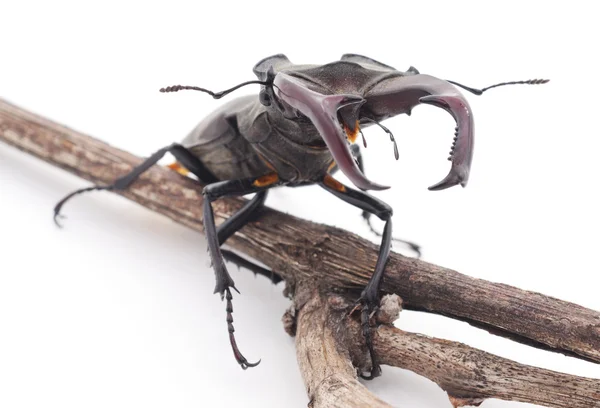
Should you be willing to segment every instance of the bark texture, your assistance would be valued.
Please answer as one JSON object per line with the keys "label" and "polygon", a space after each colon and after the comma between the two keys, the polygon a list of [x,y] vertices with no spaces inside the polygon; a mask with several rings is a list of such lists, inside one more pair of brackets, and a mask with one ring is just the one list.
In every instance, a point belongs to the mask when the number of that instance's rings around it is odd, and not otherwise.
{"label": "bark texture", "polygon": [[296,340],[297,357],[310,401],[309,406],[314,408],[323,407],[369,407],[382,408],[391,406],[375,397],[359,382],[345,340],[351,340],[341,334],[345,332],[343,327],[346,302],[338,296],[325,297],[319,294],[316,286],[310,286],[299,289],[305,293],[296,293],[296,299],[309,297],[305,304],[301,307],[297,323]]}
{"label": "bark texture", "polygon": [[[522,364],[455,342],[403,331],[390,324],[397,318],[400,311],[396,295],[388,295],[382,299],[381,309],[376,318],[379,325],[374,341],[375,349],[382,364],[410,370],[435,382],[448,394],[449,400],[454,407],[477,406],[486,400],[492,398],[536,404],[553,407],[587,408],[600,406],[600,380],[574,376]],[[298,315],[296,344],[299,364],[307,385],[307,392],[316,407],[340,407],[387,406],[373,396],[369,404],[365,404],[365,394],[356,388],[356,372],[351,370],[353,366],[366,368],[368,358],[361,333],[360,321],[347,315],[353,304],[340,295],[318,293],[314,288],[309,295],[302,293],[296,296]]]}

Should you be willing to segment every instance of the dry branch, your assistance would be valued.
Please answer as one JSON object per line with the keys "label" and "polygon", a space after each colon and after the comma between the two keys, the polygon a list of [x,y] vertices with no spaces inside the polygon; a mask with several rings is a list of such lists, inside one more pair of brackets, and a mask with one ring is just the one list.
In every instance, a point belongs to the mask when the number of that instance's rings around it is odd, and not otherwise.
{"label": "dry branch", "polygon": [[[454,406],[477,406],[484,401],[492,398],[537,404],[553,407],[583,408],[600,407],[600,380],[573,376],[522,364],[455,342],[402,331],[391,325],[400,311],[396,294],[383,298],[382,307],[386,314],[377,318],[380,324],[374,340],[376,351],[382,364],[407,369],[432,380],[447,392],[450,400]],[[301,287],[295,298],[299,316],[296,342],[298,359],[313,407],[389,406],[372,396],[368,403],[364,388],[357,387],[356,374],[352,364],[360,366],[368,360],[364,346],[359,321],[348,317],[347,310],[353,306],[344,297],[333,294],[325,295],[311,288]]]}
{"label": "dry branch", "polygon": [[342,341],[345,330],[343,317],[345,309],[340,313],[339,305],[344,307],[343,300],[336,296],[328,297],[322,296],[315,286],[300,286],[296,293],[296,304],[300,298],[309,298],[299,308],[296,335],[296,343],[297,357],[308,395],[310,400],[309,407],[313,408],[330,407],[365,407],[382,408],[390,406],[374,396],[358,381],[347,344]]}
{"label": "dry branch", "polygon": [[[504,285],[472,278],[451,270],[393,253],[388,264],[383,287],[384,292],[400,294],[409,308],[442,314],[460,319],[510,338],[595,362],[600,362],[600,313],[571,303]],[[318,280],[321,287],[354,290],[366,284],[377,256],[376,247],[360,237],[339,229],[306,221],[266,208],[260,220],[247,226],[228,241],[229,245],[268,265],[293,286],[302,281]],[[0,100],[0,140],[96,183],[107,183],[130,170],[141,159],[92,138],[27,112]],[[122,195],[196,230],[202,230],[201,217],[202,199],[201,188],[198,184],[175,173],[155,166]],[[533,397],[526,401],[561,407],[600,407],[600,393],[586,392],[586,388],[600,390],[600,381],[564,375],[565,383],[554,383],[554,387],[565,395],[581,395],[587,396],[580,405],[566,403],[559,398],[537,400]],[[494,397],[524,401],[521,387],[527,388],[527,378],[511,381],[509,377],[518,373],[509,368],[496,373],[498,380],[507,382],[503,394],[492,387],[482,391],[475,381],[470,389],[466,380],[463,388],[450,389],[455,397]],[[476,357],[482,366],[497,364],[499,358],[452,343],[432,339],[429,347],[446,347],[444,353],[438,352],[437,358],[461,352]],[[390,341],[398,353],[403,353],[402,344],[413,345],[426,338],[389,329],[380,329],[378,346],[384,356],[383,345]],[[243,204],[241,199],[220,200],[213,205],[217,221],[227,218]],[[318,328],[314,325],[306,332],[302,330],[302,313],[320,313],[308,301],[299,308],[298,342],[306,342]],[[422,356],[409,357],[404,354],[405,363],[420,361],[415,370],[435,380],[436,365]],[[438,381],[442,387],[449,387],[443,378],[458,367],[441,365]],[[543,370],[517,365],[518,369],[527,374],[540,374]],[[324,334],[339,332],[329,319],[323,327]],[[582,384],[574,394],[571,384]],[[387,363],[398,365],[398,358],[390,359]],[[356,351],[348,350],[356,360]],[[342,346],[340,357],[346,355]]]}
{"label": "dry branch", "polygon": [[[600,407],[600,380],[573,376],[525,365],[478,350],[463,344],[429,337],[417,334],[405,332],[394,327],[383,326],[377,331],[376,348],[383,364],[404,368],[426,377],[435,382],[450,395],[460,398],[476,400],[491,398],[524,402],[552,407],[568,407],[573,408]],[[441,362],[444,367],[440,370],[435,367]]]}

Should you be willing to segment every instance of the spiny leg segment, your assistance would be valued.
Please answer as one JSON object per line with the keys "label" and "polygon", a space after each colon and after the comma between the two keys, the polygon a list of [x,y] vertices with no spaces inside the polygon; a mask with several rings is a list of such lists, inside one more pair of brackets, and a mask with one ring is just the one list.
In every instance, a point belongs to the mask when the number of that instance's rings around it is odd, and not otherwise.
{"label": "spiny leg segment", "polygon": [[[217,233],[220,246],[232,235],[249,222],[255,219],[263,206],[269,190],[265,190],[258,193],[250,200],[237,212],[217,227]],[[250,270],[255,274],[264,276],[272,281],[273,284],[276,284],[283,280],[280,276],[276,274],[272,271],[256,264],[248,260],[229,250],[221,249],[221,253],[226,260],[235,264],[239,267],[243,267]]]}
{"label": "spiny leg segment", "polygon": [[221,231],[221,238],[215,226],[214,214],[211,203],[220,198],[232,196],[240,196],[253,193],[259,193],[280,184],[276,173],[259,178],[251,178],[216,182],[205,187],[203,191],[204,199],[203,211],[204,227],[208,243],[208,247],[212,262],[212,266],[215,272],[216,284],[214,293],[219,293],[227,302],[227,319],[230,341],[236,360],[243,369],[257,365],[261,362],[250,363],[239,350],[234,335],[232,297],[231,289],[238,291],[225,265],[223,255],[220,249],[220,241],[225,239],[235,231],[231,226],[235,226],[242,218],[247,217],[255,211],[258,206],[262,205],[263,196],[258,194],[241,209],[245,213],[239,219],[230,221],[230,226],[225,226]]}
{"label": "spiny leg segment", "polygon": [[57,203],[54,209],[54,221],[59,227],[61,226],[58,222],[58,218],[62,217],[60,213],[65,203],[75,196],[90,191],[99,191],[103,190],[112,191],[121,191],[127,189],[143,173],[148,170],[160,160],[165,154],[169,152],[180,162],[182,166],[188,169],[198,177],[203,183],[210,183],[217,180],[215,176],[204,166],[200,160],[191,153],[188,149],[177,143],[174,143],[157,151],[137,166],[129,173],[117,179],[113,184],[106,186],[98,186],[98,185],[77,190],[69,194]]}
{"label": "spiny leg segment", "polygon": [[[174,156],[181,166],[189,170],[204,183],[210,183],[214,186],[220,184],[215,176],[205,167],[201,161],[186,148],[179,144],[175,143],[157,151],[126,175],[119,178],[111,185],[103,186],[94,186],[80,189],[67,195],[57,203],[54,209],[54,221],[60,227],[58,220],[62,208],[66,202],[76,195],[92,191],[121,191],[127,188],[143,173],[152,167],[168,152]],[[205,200],[205,223],[207,219],[206,215],[207,203],[210,208],[209,222],[212,219],[212,231],[217,240],[219,246],[228,238],[252,219],[263,205],[266,197],[266,188],[262,188],[237,194],[225,194],[229,195],[243,195],[255,192],[259,192],[239,211],[222,224],[217,231],[214,227],[214,218],[209,200]],[[240,352],[234,337],[232,297],[229,287],[224,287],[223,282],[229,283],[235,289],[232,279],[224,268],[215,270],[217,281],[217,288],[222,288],[221,297],[225,294],[226,302],[227,322],[230,341],[236,360],[244,369],[258,365],[258,363],[249,363]],[[275,283],[281,280],[280,277],[265,269],[248,261],[229,251],[224,251],[228,259],[239,265],[247,267],[254,272],[269,276]],[[224,276],[219,271],[226,271]],[[224,259],[220,257],[221,265]]]}

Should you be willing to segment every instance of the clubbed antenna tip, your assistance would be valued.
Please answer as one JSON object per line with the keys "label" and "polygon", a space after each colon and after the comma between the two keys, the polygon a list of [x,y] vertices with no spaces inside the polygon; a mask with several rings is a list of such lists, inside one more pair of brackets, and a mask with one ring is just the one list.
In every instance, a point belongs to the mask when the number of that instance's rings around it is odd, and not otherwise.
{"label": "clubbed antenna tip", "polygon": [[229,89],[222,91],[218,92],[214,92],[204,88],[193,86],[189,86],[177,85],[165,87],[158,90],[162,93],[166,93],[177,92],[183,90],[193,90],[200,91],[206,93],[210,95],[215,99],[219,99],[228,94],[244,86],[252,84],[270,85],[270,83],[263,81],[248,81],[237,85]]}
{"label": "clubbed antenna tip", "polygon": [[159,91],[162,93],[164,93],[177,92],[181,90],[200,90],[206,92],[207,90],[200,88],[190,86],[174,85],[175,86],[170,86],[163,88],[162,87]]}
{"label": "clubbed antenna tip", "polygon": [[505,82],[496,84],[480,89],[472,88],[461,84],[454,81],[449,80],[447,81],[466,90],[476,95],[480,95],[484,92],[490,89],[507,85],[521,85],[519,84],[533,85],[544,84],[550,81],[549,79],[529,79],[531,80]]}

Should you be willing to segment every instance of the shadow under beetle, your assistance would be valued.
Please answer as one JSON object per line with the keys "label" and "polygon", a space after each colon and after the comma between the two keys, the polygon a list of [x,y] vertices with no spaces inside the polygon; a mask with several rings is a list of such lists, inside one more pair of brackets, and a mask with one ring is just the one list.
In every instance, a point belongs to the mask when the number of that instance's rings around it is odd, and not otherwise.
{"label": "shadow under beetle", "polygon": [[[232,313],[232,289],[237,290],[224,262],[224,257],[257,272],[270,275],[267,271],[220,247],[232,235],[250,221],[264,203],[268,190],[277,186],[295,186],[317,184],[342,200],[361,209],[366,219],[372,214],[385,222],[378,258],[374,271],[357,304],[361,311],[362,330],[372,361],[371,373],[363,378],[372,379],[382,373],[373,349],[371,328],[369,321],[379,304],[379,290],[392,240],[392,207],[363,191],[389,188],[365,178],[359,146],[355,143],[362,128],[376,124],[384,129],[394,143],[394,154],[398,160],[398,152],[392,133],[378,122],[400,114],[410,114],[414,106],[423,103],[440,107],[452,115],[456,122],[455,135],[450,154],[451,167],[448,176],[428,189],[441,190],[459,184],[464,187],[467,183],[473,154],[474,136],[473,116],[469,104],[456,86],[478,95],[493,87],[515,84],[543,84],[548,80],[532,80],[501,83],[482,89],[473,89],[457,83],[422,74],[412,66],[405,73],[369,58],[353,54],[343,55],[340,60],[324,65],[296,65],[281,54],[263,59],[252,69],[259,80],[245,82],[227,90],[216,93],[203,88],[179,85],[161,89],[161,93],[190,89],[205,92],[218,99],[245,85],[261,84],[259,96],[247,96],[234,99],[207,116],[183,141],[160,149],[129,173],[108,186],[95,186],[78,190],[68,195],[55,206],[55,222],[64,203],[76,194],[96,190],[124,190],[168,152],[176,158],[178,165],[193,173],[204,185],[203,221],[216,279],[215,293],[225,297],[229,337],[236,361],[245,369],[261,362],[249,363],[239,350],[235,340]],[[239,211],[216,228],[211,202],[222,197],[246,195],[256,193]],[[334,179],[331,175],[339,168],[359,190],[348,187]],[[417,252],[419,247],[404,240]]]}

